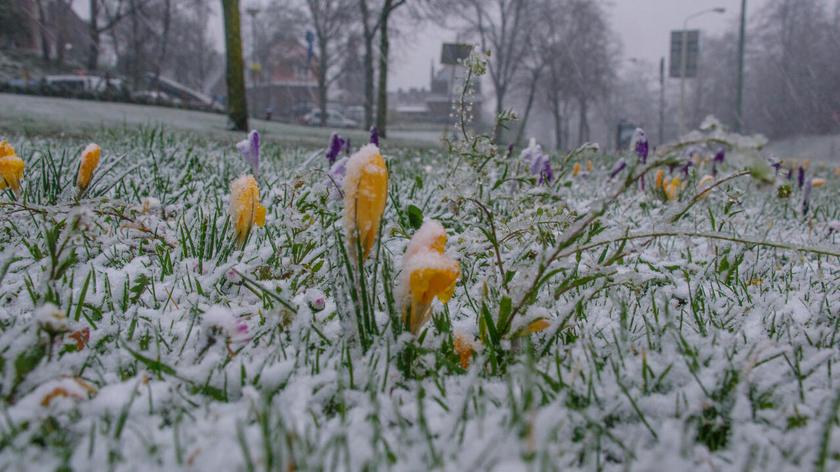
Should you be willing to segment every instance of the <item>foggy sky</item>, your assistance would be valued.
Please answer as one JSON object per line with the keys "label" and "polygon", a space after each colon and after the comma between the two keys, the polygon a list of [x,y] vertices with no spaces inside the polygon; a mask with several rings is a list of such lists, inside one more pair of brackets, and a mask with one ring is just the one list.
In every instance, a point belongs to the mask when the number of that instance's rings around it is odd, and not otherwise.
{"label": "foggy sky", "polygon": [[[622,42],[624,59],[636,58],[649,62],[651,73],[658,73],[658,62],[660,57],[667,57],[669,44],[669,32],[673,29],[680,29],[687,16],[699,11],[720,6],[728,10],[723,14],[711,14],[692,20],[688,27],[702,30],[703,34],[718,34],[738,21],[741,0],[609,0],[607,9],[614,30]],[[441,43],[456,40],[457,31],[444,29],[429,23],[425,23],[408,32],[392,47],[393,59],[390,88],[428,87],[430,64],[439,62]],[[222,49],[222,24],[218,8],[211,19],[211,27],[217,48]],[[752,17],[769,0],[748,0],[748,18]],[[87,18],[89,0],[75,0],[74,5],[82,18]],[[263,4],[267,0],[240,0],[244,8],[254,3]],[[243,28],[247,28],[247,17],[243,16]],[[206,0],[215,6],[219,0]],[[249,40],[246,34],[244,41]]]}
{"label": "foggy sky", "polygon": [[[651,73],[658,73],[658,60],[664,56],[668,60],[669,37],[671,29],[681,29],[684,19],[689,15],[709,8],[724,7],[727,11],[723,14],[709,14],[692,20],[689,24],[689,29],[700,29],[703,34],[720,34],[739,20],[741,0],[610,0],[607,8],[613,28],[623,45],[623,54],[625,59],[635,58],[650,62]],[[432,24],[411,33],[408,40],[400,41],[399,45],[402,50],[395,54],[395,65],[391,76],[393,88],[406,87],[428,86],[430,61],[438,62],[441,42],[455,40],[456,32],[442,30]],[[748,19],[769,0],[748,0]]]}

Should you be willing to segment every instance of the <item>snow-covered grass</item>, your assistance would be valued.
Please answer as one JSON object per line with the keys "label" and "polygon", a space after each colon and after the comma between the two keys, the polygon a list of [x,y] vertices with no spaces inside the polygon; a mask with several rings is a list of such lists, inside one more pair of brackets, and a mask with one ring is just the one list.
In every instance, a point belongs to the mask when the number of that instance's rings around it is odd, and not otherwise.
{"label": "snow-covered grass", "polygon": [[[829,169],[812,165],[805,178],[824,177],[828,183],[812,190],[807,216],[796,176],[766,184],[742,171],[733,150],[708,195],[696,198],[695,186],[710,169],[708,161],[691,167],[678,201],[669,201],[653,183],[653,171],[682,163],[679,147],[664,149],[644,166],[631,164],[613,180],[608,177],[616,158],[587,150],[552,158],[555,181],[541,186],[517,157],[478,145],[444,152],[407,150],[384,143],[382,153],[390,168],[388,199],[377,244],[360,267],[344,249],[343,200],[327,175],[327,160],[274,139],[265,139],[258,183],[267,213],[265,228],[254,227],[241,251],[227,217],[230,182],[249,169],[234,147],[153,127],[134,131],[102,131],[86,138],[10,138],[27,167],[21,196],[5,190],[0,198],[0,335],[3,413],[0,417],[0,468],[46,471],[67,465],[74,470],[382,470],[836,470],[840,465],[840,379],[837,372],[840,348],[840,178]],[[434,302],[432,320],[415,336],[402,329],[394,295],[407,243],[426,218],[439,221],[448,234],[446,253],[459,261],[461,276],[449,303]],[[87,192],[78,201],[75,187],[79,153],[93,139],[103,148],[101,163]],[[649,170],[644,189],[634,179]]]}

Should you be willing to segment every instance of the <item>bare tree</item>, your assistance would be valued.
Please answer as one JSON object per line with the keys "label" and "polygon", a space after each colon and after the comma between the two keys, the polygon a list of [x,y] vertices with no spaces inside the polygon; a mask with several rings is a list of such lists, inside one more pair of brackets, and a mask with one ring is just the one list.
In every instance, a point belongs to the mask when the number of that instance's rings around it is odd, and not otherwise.
{"label": "bare tree", "polygon": [[388,70],[390,55],[390,40],[389,23],[391,16],[395,10],[406,3],[406,0],[385,0],[380,12],[378,22],[380,39],[379,56],[379,74],[376,125],[381,137],[387,137],[387,124],[388,102],[387,90],[388,82]]}
{"label": "bare tree", "polygon": [[343,43],[342,39],[348,33],[350,0],[305,0],[314,32],[318,53],[316,75],[318,86],[318,97],[320,112],[320,126],[327,126],[327,115],[329,87],[338,77],[335,66],[340,63],[341,58],[336,53],[336,45]]}
{"label": "bare tree", "polygon": [[248,121],[247,102],[245,89],[243,57],[242,53],[241,26],[239,4],[239,0],[222,0],[222,7],[225,30],[225,41],[227,78],[228,112],[233,129],[240,131],[248,131]]}
{"label": "bare tree", "polygon": [[[497,116],[505,110],[507,96],[513,86],[530,46],[529,37],[535,10],[529,0],[464,0],[463,5],[457,10],[461,18],[469,25],[468,32],[476,35],[482,49],[491,53],[489,68],[489,75],[495,91],[495,111]],[[497,124],[493,133],[496,143],[501,139],[502,127]]]}
{"label": "bare tree", "polygon": [[364,47],[363,64],[365,77],[364,90],[364,128],[369,128],[373,125],[374,111],[374,93],[375,87],[374,80],[374,58],[373,43],[379,24],[371,25],[372,15],[368,0],[359,0],[359,4],[363,31],[363,41]]}
{"label": "bare tree", "polygon": [[[89,7],[89,14],[90,18],[88,28],[90,39],[87,62],[87,67],[90,71],[98,69],[101,45],[101,35],[117,26],[126,16],[135,12],[134,8],[128,8],[129,3],[124,0],[117,0],[114,7],[109,7],[108,3],[104,0],[90,0]],[[107,18],[104,23],[99,23],[104,9]],[[139,4],[144,5],[147,1]],[[132,2],[131,5],[138,5]],[[115,7],[115,11],[110,10]]]}

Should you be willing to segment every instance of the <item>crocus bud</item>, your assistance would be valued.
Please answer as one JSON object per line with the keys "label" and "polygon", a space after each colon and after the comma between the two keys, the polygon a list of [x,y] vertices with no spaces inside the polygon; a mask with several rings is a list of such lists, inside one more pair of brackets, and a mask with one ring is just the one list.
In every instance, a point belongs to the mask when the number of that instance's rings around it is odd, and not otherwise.
{"label": "crocus bud", "polygon": [[346,142],[341,136],[336,133],[332,133],[329,146],[326,155],[326,157],[330,165],[334,164],[338,156],[344,147]]}
{"label": "crocus bud", "polygon": [[92,179],[94,173],[99,164],[101,152],[101,148],[96,144],[89,144],[82,153],[80,159],[80,164],[77,177],[77,187],[80,192],[84,192],[88,187]]}
{"label": "crocus bud", "polygon": [[649,153],[649,145],[648,140],[646,134],[643,129],[637,128],[634,133],[632,140],[634,144],[634,150],[639,160],[642,164],[646,163]]}
{"label": "crocus bud", "polygon": [[254,175],[259,175],[260,154],[261,144],[259,132],[256,130],[249,131],[248,138],[236,144],[237,149],[241,154],[246,162],[250,167]]}
{"label": "crocus bud", "polygon": [[372,143],[363,147],[348,160],[346,167],[346,174],[343,185],[344,197],[344,223],[349,253],[355,258],[357,254],[356,249],[357,243],[362,248],[362,259],[367,257],[376,239],[379,229],[381,219],[387,199],[388,181],[388,170],[377,146]]}
{"label": "crocus bud", "polygon": [[664,189],[663,184],[665,173],[664,169],[659,168],[661,169],[658,169],[655,175],[655,188],[658,189]]}
{"label": "crocus bud", "polygon": [[6,140],[0,141],[0,190],[9,188],[16,194],[20,194],[20,187],[24,172],[25,165],[23,160],[17,156],[15,150]]}
{"label": "crocus bud", "polygon": [[254,224],[263,228],[266,218],[266,208],[261,205],[259,198],[259,188],[257,183],[253,176],[246,175],[234,180],[230,185],[231,194],[229,212],[237,242],[241,246],[244,244]]}
{"label": "crocus bud", "polygon": [[376,127],[371,127],[370,132],[370,138],[369,143],[374,145],[378,147],[380,147],[380,142],[379,135],[378,131]]}
{"label": "crocus bud", "polygon": [[426,221],[415,234],[409,244],[404,255],[402,272],[395,292],[403,317],[403,321],[412,333],[417,334],[430,317],[432,301],[436,298],[445,303],[450,299],[454,291],[456,282],[460,275],[460,264],[443,252],[446,239],[446,234],[441,225],[434,221]]}

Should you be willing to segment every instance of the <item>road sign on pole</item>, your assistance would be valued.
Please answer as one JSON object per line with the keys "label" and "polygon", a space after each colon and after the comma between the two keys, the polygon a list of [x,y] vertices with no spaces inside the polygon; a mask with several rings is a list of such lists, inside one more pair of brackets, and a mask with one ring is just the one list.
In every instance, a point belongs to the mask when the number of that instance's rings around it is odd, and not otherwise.
{"label": "road sign on pole", "polygon": [[669,76],[672,78],[693,78],[697,76],[698,61],[700,49],[700,34],[699,30],[682,30],[671,32],[671,39]]}
{"label": "road sign on pole", "polygon": [[444,43],[442,47],[441,59],[441,63],[445,65],[458,65],[469,56],[472,51],[473,46],[469,44],[453,43]]}

